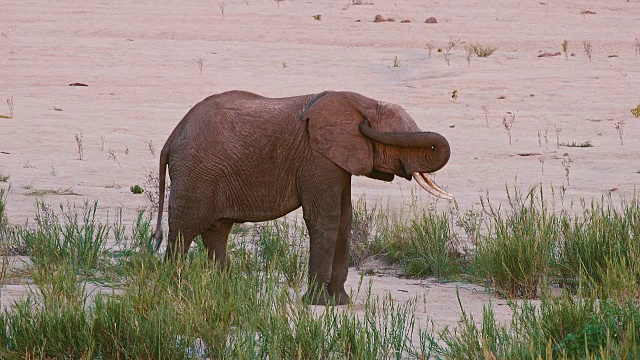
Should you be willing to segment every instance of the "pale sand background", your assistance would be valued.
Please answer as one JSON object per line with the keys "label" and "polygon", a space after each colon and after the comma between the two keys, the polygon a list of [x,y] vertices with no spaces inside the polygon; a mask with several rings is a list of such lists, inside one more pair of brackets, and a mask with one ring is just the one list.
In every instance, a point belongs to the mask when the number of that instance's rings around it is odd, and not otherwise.
{"label": "pale sand background", "polygon": [[[276,98],[332,90],[352,90],[370,97],[402,105],[424,130],[438,131],[449,139],[453,152],[449,164],[437,174],[437,181],[455,195],[462,209],[469,209],[488,190],[494,202],[505,200],[505,183],[525,189],[540,182],[545,187],[565,185],[568,198],[597,198],[615,187],[614,196],[631,196],[640,180],[640,120],[633,118],[629,110],[640,103],[640,57],[634,52],[634,38],[640,38],[640,4],[639,0],[488,1],[374,0],[374,5],[351,6],[350,1],[224,1],[224,19],[218,1],[134,1],[130,0],[48,1],[2,0],[0,30],[0,114],[8,115],[7,98],[14,97],[14,119],[0,119],[0,153],[0,172],[9,176],[8,218],[15,224],[33,217],[36,197],[24,195],[33,191],[70,188],[80,196],[44,196],[52,204],[99,199],[102,219],[122,206],[126,224],[147,202],[129,191],[130,185],[144,184],[147,171],[157,172],[157,155],[168,135],[188,109],[207,95],[238,88]],[[427,305],[418,313],[432,318],[438,326],[455,324],[460,312],[455,298],[455,284],[374,276],[374,294],[388,292],[400,302],[418,295]],[[368,200],[393,205],[408,200],[414,183],[400,179],[391,184],[354,177],[354,199],[366,192]],[[460,290],[464,307],[478,318],[489,296],[470,284]],[[499,47],[490,58],[473,57],[468,67],[464,45],[472,41]],[[450,67],[435,49],[429,58],[426,43],[445,48],[450,39],[462,41],[450,53]],[[565,38],[576,57],[537,58],[538,53],[559,51]],[[593,148],[556,148],[556,127],[562,142],[592,142]],[[2,290],[3,305],[25,290],[13,284]],[[502,121],[507,112],[515,113],[511,146]],[[567,187],[562,158],[565,153],[573,160],[570,170],[571,185]],[[75,134],[82,134],[84,161],[77,160]],[[589,62],[581,43],[588,39],[593,45],[593,62]],[[396,23],[372,23],[375,14],[396,18]],[[497,318],[508,319],[508,306],[496,306]],[[614,124],[624,120],[623,146]],[[352,269],[348,283],[355,288],[360,276]],[[423,24],[426,17],[436,16],[439,24]],[[434,201],[427,196],[420,195],[421,206]],[[516,154],[531,152],[543,154],[525,158]],[[68,87],[73,82],[87,83],[89,87]],[[156,149],[156,158],[149,151],[150,140]],[[396,55],[401,67],[392,66]],[[450,98],[455,88],[460,98]],[[587,9],[597,14],[581,15]],[[487,109],[488,127],[482,107]]]}

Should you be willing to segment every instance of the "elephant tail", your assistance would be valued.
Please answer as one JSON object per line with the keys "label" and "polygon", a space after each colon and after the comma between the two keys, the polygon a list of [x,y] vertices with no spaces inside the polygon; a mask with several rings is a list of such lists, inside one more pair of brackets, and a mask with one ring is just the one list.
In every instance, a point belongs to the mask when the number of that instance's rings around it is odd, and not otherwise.
{"label": "elephant tail", "polygon": [[150,244],[153,243],[153,253],[157,252],[163,239],[162,226],[162,216],[164,207],[166,176],[166,169],[168,164],[169,152],[168,142],[163,148],[160,154],[159,177],[158,209],[157,221],[155,233],[150,240]]}

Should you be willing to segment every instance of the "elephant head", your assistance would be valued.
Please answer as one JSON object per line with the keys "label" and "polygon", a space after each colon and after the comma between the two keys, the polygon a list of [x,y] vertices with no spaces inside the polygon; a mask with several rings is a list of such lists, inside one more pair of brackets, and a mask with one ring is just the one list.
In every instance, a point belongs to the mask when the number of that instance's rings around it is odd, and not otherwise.
{"label": "elephant head", "polygon": [[396,175],[409,180],[413,177],[424,190],[437,197],[448,199],[453,199],[452,195],[441,188],[429,178],[428,174],[441,169],[450,159],[450,148],[448,142],[442,135],[432,132],[422,132],[407,112],[398,105],[381,102],[350,92],[325,92],[313,99],[301,113],[300,118],[307,121],[311,147],[353,175],[361,175],[390,182]]}

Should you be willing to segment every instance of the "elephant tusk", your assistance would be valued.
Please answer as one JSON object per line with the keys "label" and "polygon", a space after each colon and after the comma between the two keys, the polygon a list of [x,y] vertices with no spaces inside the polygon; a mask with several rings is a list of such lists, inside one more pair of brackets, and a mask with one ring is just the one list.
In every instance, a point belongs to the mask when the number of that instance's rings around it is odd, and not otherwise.
{"label": "elephant tusk", "polygon": [[425,190],[429,193],[439,198],[450,200],[454,199],[453,195],[445,191],[437,185],[434,181],[429,178],[427,174],[416,172],[412,174],[417,183]]}
{"label": "elephant tusk", "polygon": [[433,188],[437,191],[445,196],[445,197],[453,199],[454,198],[453,194],[452,194],[448,192],[443,189],[432,180],[427,173],[420,173],[420,174],[425,181]]}

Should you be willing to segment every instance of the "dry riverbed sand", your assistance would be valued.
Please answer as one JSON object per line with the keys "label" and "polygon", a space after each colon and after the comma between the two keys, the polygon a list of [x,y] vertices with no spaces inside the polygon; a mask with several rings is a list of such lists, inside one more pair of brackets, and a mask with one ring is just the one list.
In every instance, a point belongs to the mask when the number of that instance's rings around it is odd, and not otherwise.
{"label": "dry riverbed sand", "polygon": [[[451,142],[451,162],[437,174],[436,181],[454,194],[461,209],[470,209],[487,192],[496,203],[506,200],[505,184],[525,189],[533,185],[566,189],[565,206],[580,198],[593,199],[612,190],[614,197],[631,196],[640,180],[640,122],[629,111],[640,103],[639,2],[618,0],[466,1],[405,0],[401,1],[374,0],[372,4],[355,5],[349,0],[324,1],[96,0],[3,1],[0,33],[0,116],[0,173],[11,176],[1,187],[11,187],[7,201],[9,220],[18,224],[33,218],[37,197],[54,204],[99,200],[101,219],[123,207],[126,224],[130,222],[136,210],[148,206],[144,195],[133,195],[129,189],[134,184],[146,185],[148,174],[157,174],[158,153],[172,129],[191,106],[211,94],[239,88],[275,98],[332,90],[347,90],[403,106],[423,129],[442,133]],[[478,319],[491,296],[480,286],[373,275],[373,294],[389,294],[399,302],[418,297],[421,322],[432,318],[438,327],[455,324],[460,313],[455,294],[459,284],[463,307]],[[390,184],[354,177],[353,199],[365,193],[368,200],[393,207],[409,202],[415,183],[399,179]],[[467,58],[464,46],[473,43],[498,47],[492,56]],[[6,285],[0,294],[3,307],[24,293],[24,285]],[[504,300],[494,299],[497,318],[507,321],[510,312]],[[418,206],[431,206],[434,200],[418,191]],[[360,277],[352,268],[348,285],[356,289]],[[592,147],[565,147],[559,143],[590,143]],[[396,22],[373,22],[377,14]],[[590,59],[585,51],[584,40],[592,45]],[[568,47],[566,57],[561,44],[566,39]],[[433,16],[438,23],[424,23]],[[435,206],[447,209],[442,200]],[[89,86],[68,86],[78,82]]]}

